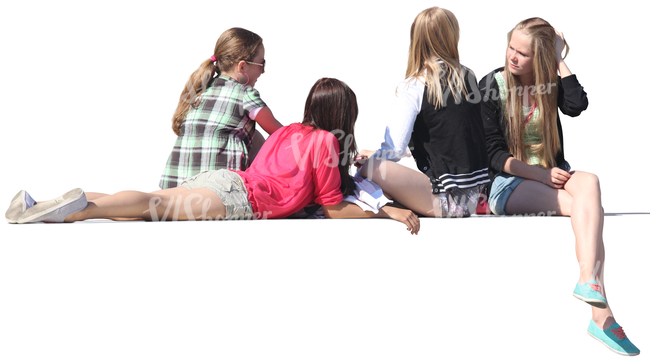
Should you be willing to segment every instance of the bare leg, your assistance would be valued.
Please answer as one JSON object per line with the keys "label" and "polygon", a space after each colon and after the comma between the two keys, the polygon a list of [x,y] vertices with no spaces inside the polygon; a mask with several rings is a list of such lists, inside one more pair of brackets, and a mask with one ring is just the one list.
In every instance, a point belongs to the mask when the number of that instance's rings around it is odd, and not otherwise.
{"label": "bare leg", "polygon": [[92,192],[85,192],[86,198],[89,201],[93,201],[97,199],[105,196],[109,196],[109,194]]}
{"label": "bare leg", "polygon": [[[601,285],[601,292],[605,298],[604,269],[605,254],[603,237],[604,217],[604,211],[602,207],[599,179],[596,175],[583,172],[575,172],[565,185],[565,189],[572,195],[573,199],[571,218],[573,228],[576,235],[576,252],[581,268],[580,280],[587,279],[586,281],[594,279]],[[615,322],[612,312],[609,306],[605,309],[592,307],[592,316],[595,323],[603,328],[607,328]]]}
{"label": "bare leg", "polygon": [[372,157],[361,170],[361,175],[378,184],[387,195],[398,202],[411,210],[424,216],[435,217],[441,217],[441,212],[439,196],[432,193],[432,186],[427,176],[422,173],[391,161],[380,160]]}
{"label": "bare leg", "polygon": [[66,217],[65,222],[71,222],[89,219],[105,218],[136,218],[155,221],[178,220],[192,220],[219,219],[225,217],[226,213],[225,208],[220,198],[211,190],[203,188],[189,190],[183,187],[177,187],[148,193],[133,191],[125,191],[99,198],[92,202],[84,209]]}
{"label": "bare leg", "polygon": [[[607,309],[600,309],[592,306],[592,317],[597,325],[604,329],[608,328],[615,323],[613,315],[609,306]],[[601,263],[600,267],[596,273],[596,277],[602,286],[601,291],[604,297],[607,298],[604,283],[604,276],[605,254],[604,242],[602,238],[603,231],[604,221],[603,221],[599,230],[599,232],[601,235],[601,240],[599,243],[598,254],[598,258]],[[604,220],[604,209],[601,208],[601,216]],[[608,311],[602,311],[604,310],[610,310]],[[602,326],[600,325],[602,320]]]}
{"label": "bare leg", "polygon": [[[85,192],[86,197],[87,201],[94,201],[102,197],[109,196],[109,194],[92,192]],[[109,218],[110,220],[119,221],[131,221],[144,220],[141,218]]]}
{"label": "bare leg", "polygon": [[[85,192],[86,200],[89,201],[94,201],[100,198],[107,196],[110,194],[91,192]],[[133,221],[142,220],[142,218],[108,218],[108,219],[116,221]]]}
{"label": "bare leg", "polygon": [[[604,213],[602,207],[599,181],[595,175],[583,172],[574,172],[565,185],[564,189],[557,190],[539,182],[528,180],[523,181],[512,193],[506,205],[506,211],[510,214],[526,214],[543,212],[567,216],[571,216],[571,221],[576,241],[576,254],[580,268],[579,284],[595,279],[601,286],[601,292],[606,299],[604,280],[604,260],[605,256],[603,239]],[[606,328],[615,322],[610,305],[606,309],[592,308],[592,316],[595,323],[602,328]]]}

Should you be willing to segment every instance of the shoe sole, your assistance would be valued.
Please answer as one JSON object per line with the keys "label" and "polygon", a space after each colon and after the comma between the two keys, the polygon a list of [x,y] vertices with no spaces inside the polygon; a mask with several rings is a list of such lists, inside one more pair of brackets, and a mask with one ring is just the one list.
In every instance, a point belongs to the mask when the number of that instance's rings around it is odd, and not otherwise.
{"label": "shoe sole", "polygon": [[5,220],[9,223],[13,224],[17,223],[19,217],[22,212],[22,206],[14,207],[16,202],[20,199],[25,197],[25,190],[20,190],[12,200],[9,208],[5,214]]}
{"label": "shoe sole", "polygon": [[604,309],[608,307],[608,306],[607,302],[600,300],[591,299],[585,298],[581,296],[574,293],[573,296],[580,300],[585,302],[592,306],[602,309]]}
{"label": "shoe sole", "polygon": [[79,188],[72,190],[67,193],[63,195],[63,197],[70,196],[68,199],[66,199],[53,208],[48,208],[38,213],[33,214],[28,217],[23,219],[19,219],[17,223],[22,224],[31,222],[32,220],[42,216],[43,215],[54,211],[60,208],[80,199],[84,194],[83,190]]}
{"label": "shoe sole", "polygon": [[620,355],[627,356],[635,356],[640,354],[640,352],[635,353],[631,353],[621,352],[617,350],[614,349],[607,344],[591,333],[592,332],[587,331],[588,334],[593,338],[598,341],[612,351]]}

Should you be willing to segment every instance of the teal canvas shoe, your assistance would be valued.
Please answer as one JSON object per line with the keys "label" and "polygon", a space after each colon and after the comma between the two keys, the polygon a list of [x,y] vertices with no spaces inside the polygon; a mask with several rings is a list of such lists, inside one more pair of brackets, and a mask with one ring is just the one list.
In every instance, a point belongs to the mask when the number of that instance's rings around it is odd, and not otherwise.
{"label": "teal canvas shoe", "polygon": [[588,334],[603,344],[611,350],[620,355],[631,356],[639,355],[640,351],[627,337],[624,332],[622,327],[615,322],[610,328],[605,330],[601,329],[591,320],[588,330]]}
{"label": "teal canvas shoe", "polygon": [[573,296],[595,307],[602,308],[602,309],[607,308],[607,301],[600,292],[600,286],[595,280],[591,280],[582,285],[578,283],[574,289]]}

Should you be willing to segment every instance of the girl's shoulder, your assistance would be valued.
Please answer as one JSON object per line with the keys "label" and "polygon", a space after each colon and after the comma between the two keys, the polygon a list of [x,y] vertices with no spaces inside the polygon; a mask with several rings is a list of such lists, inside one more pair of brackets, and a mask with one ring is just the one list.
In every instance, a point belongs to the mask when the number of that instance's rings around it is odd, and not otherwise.
{"label": "girl's shoulder", "polygon": [[476,76],[473,70],[470,68],[460,63],[462,71],[465,76],[471,76],[476,77]]}
{"label": "girl's shoulder", "polygon": [[399,82],[396,89],[396,93],[399,97],[400,94],[410,94],[414,96],[421,95],[419,94],[423,93],[426,85],[426,78],[422,76],[415,77],[410,77],[403,80]]}
{"label": "girl's shoulder", "polygon": [[[496,78],[504,69],[504,67],[500,67],[496,69],[491,71],[487,74],[483,76],[479,83],[481,86],[481,84],[492,85],[496,85],[495,80],[496,82]],[[483,87],[482,85],[481,88]]]}
{"label": "girl's shoulder", "polygon": [[328,131],[320,129],[315,128],[311,126],[301,123],[292,123],[282,127],[274,132],[274,136],[276,133],[281,134],[300,134],[304,136],[313,136],[314,134],[322,136],[326,136],[336,138],[335,135]]}
{"label": "girl's shoulder", "polygon": [[219,75],[210,81],[208,86],[217,89],[228,88],[230,92],[232,89],[236,89],[238,93],[259,93],[259,91],[253,87],[249,85],[241,83],[235,79],[225,75]]}
{"label": "girl's shoulder", "polygon": [[331,149],[338,149],[338,139],[333,133],[322,129],[318,129],[311,126],[300,123],[292,123],[281,128],[275,131],[267,141],[273,137],[273,142],[284,143],[283,148],[291,148],[293,152],[298,151],[304,154],[310,153],[315,154],[322,152],[322,149],[330,150]]}

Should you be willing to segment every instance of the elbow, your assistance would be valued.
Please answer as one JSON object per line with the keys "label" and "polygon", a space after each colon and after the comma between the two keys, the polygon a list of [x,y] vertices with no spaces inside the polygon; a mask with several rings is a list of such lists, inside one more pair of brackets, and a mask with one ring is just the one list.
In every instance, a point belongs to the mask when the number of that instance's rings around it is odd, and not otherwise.
{"label": "elbow", "polygon": [[490,165],[495,173],[504,172],[502,171],[509,172],[505,169],[509,168],[509,163],[513,157],[510,153],[504,152],[499,153],[491,157]]}
{"label": "elbow", "polygon": [[586,97],[584,97],[578,102],[567,103],[564,105],[564,109],[561,108],[562,112],[566,115],[570,116],[571,117],[576,117],[578,116],[584,111],[588,108],[589,103]]}
{"label": "elbow", "polygon": [[567,110],[564,114],[570,117],[577,117],[587,108],[585,107],[583,108],[575,108],[567,109]]}
{"label": "elbow", "polygon": [[325,218],[330,219],[334,219],[339,218],[338,213],[338,211],[327,206],[322,206],[322,208]]}

